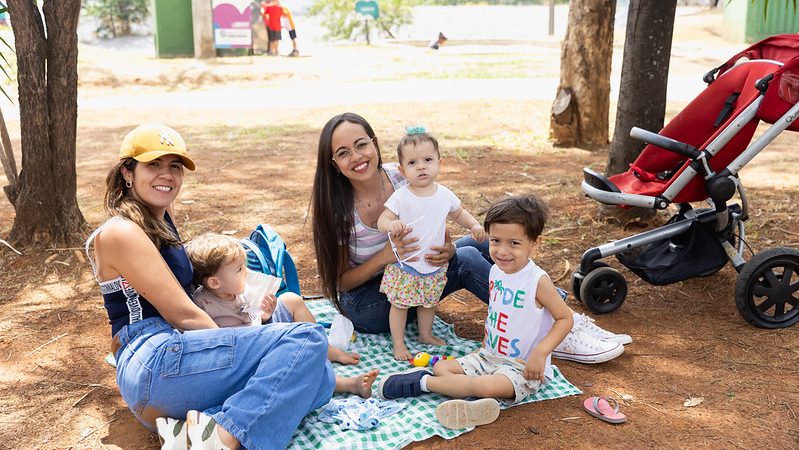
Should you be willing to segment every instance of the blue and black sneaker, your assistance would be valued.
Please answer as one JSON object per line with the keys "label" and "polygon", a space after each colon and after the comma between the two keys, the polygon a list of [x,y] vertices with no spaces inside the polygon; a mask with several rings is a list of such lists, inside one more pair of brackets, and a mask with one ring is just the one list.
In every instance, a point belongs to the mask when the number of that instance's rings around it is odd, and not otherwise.
{"label": "blue and black sneaker", "polygon": [[426,368],[420,367],[416,367],[409,370],[399,373],[389,375],[381,380],[378,385],[377,390],[378,396],[382,399],[390,400],[391,399],[420,396],[422,393],[420,382],[421,378],[426,375],[433,375]]}

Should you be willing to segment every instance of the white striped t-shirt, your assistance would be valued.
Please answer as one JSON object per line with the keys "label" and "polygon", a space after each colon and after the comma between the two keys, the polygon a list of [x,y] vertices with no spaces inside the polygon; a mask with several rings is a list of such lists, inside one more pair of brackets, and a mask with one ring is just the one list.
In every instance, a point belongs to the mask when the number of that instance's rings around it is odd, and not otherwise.
{"label": "white striped t-shirt", "polygon": [[[387,234],[379,231],[378,229],[366,226],[361,220],[355,208],[354,213],[354,225],[351,234],[349,246],[349,264],[351,268],[361,265],[383,249],[388,239]],[[407,184],[407,181],[399,171],[397,163],[387,163],[382,165],[383,170],[385,171],[395,191],[399,188]]]}

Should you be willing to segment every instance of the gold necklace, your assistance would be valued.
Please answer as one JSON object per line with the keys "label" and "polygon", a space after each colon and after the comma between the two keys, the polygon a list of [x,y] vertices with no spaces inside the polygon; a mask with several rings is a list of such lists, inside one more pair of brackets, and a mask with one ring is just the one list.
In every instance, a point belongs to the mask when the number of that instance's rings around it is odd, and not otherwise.
{"label": "gold necklace", "polygon": [[376,204],[384,201],[386,192],[385,181],[383,177],[383,173],[382,169],[378,172],[379,180],[378,185],[378,189],[376,189],[377,195],[374,199],[370,201],[366,201],[359,199],[357,195],[355,196],[355,200],[357,204],[361,206],[362,209],[371,209],[373,204]]}

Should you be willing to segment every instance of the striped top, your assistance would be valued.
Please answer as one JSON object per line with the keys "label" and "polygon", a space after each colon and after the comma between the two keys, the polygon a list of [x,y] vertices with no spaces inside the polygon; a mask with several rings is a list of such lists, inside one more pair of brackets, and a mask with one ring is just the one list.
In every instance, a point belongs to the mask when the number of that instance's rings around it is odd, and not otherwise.
{"label": "striped top", "polygon": [[[350,268],[361,265],[383,249],[388,239],[388,235],[379,231],[375,228],[368,227],[363,223],[358,214],[357,209],[354,209],[354,224],[349,245],[349,262]],[[388,163],[381,166],[386,173],[395,191],[408,183],[399,171],[397,163]]]}

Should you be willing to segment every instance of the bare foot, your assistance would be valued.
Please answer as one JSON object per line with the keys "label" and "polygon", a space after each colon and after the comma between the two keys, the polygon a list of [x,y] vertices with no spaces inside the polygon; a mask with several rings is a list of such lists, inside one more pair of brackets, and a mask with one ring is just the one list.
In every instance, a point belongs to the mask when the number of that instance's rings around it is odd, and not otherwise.
{"label": "bare foot", "polygon": [[345,392],[356,394],[363,398],[370,398],[372,394],[372,386],[376,378],[379,373],[379,369],[374,369],[362,375],[341,379],[341,387],[344,393]]}
{"label": "bare foot", "polygon": [[404,343],[399,344],[394,342],[393,349],[393,354],[396,360],[401,361],[407,361],[413,358],[408,350]]}
{"label": "bare foot", "polygon": [[360,355],[356,353],[348,353],[338,348],[333,346],[328,346],[328,359],[333,362],[338,362],[342,364],[349,365],[357,365],[360,360]]}
{"label": "bare foot", "polygon": [[232,450],[235,450],[239,448],[240,444],[238,440],[226,430],[217,424],[216,427],[217,432],[220,442],[226,447]]}
{"label": "bare foot", "polygon": [[446,341],[443,340],[432,335],[428,336],[425,336],[419,335],[418,340],[421,343],[433,345],[437,346],[441,346],[446,345]]}

